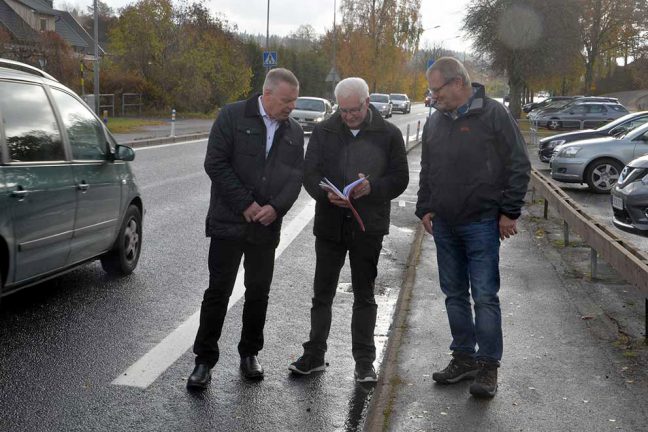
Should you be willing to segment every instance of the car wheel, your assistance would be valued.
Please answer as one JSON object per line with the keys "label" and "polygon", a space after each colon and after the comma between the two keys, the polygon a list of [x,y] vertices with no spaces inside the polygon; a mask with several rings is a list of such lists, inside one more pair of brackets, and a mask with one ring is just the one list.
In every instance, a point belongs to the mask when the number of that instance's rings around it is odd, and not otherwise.
{"label": "car wheel", "polygon": [[120,276],[125,276],[133,272],[137,265],[141,251],[142,231],[142,218],[141,213],[138,207],[134,205],[130,205],[127,210],[113,248],[100,258],[102,267],[107,273]]}
{"label": "car wheel", "polygon": [[552,119],[547,122],[547,128],[551,130],[556,130],[560,128],[561,128],[562,125],[561,122],[555,119]]}
{"label": "car wheel", "polygon": [[617,182],[623,167],[618,161],[608,158],[603,158],[594,161],[585,169],[585,179],[591,191],[601,194],[608,193]]}

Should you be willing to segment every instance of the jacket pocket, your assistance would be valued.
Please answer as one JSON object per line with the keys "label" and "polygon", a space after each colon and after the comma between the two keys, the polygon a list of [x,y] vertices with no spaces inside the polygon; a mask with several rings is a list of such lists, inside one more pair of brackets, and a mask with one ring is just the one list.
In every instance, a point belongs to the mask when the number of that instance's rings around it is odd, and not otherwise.
{"label": "jacket pocket", "polygon": [[235,148],[235,153],[250,156],[257,156],[262,151],[266,151],[262,144],[266,141],[262,137],[263,132],[259,129],[250,127],[243,127],[239,126],[237,129],[237,134]]}

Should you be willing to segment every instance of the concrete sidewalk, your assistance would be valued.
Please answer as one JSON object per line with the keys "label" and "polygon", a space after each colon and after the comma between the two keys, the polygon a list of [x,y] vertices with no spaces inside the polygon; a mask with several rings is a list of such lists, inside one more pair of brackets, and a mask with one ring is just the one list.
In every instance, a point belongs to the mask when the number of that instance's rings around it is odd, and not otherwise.
{"label": "concrete sidewalk", "polygon": [[[504,334],[504,356],[499,373],[499,391],[493,400],[478,400],[469,395],[470,380],[448,386],[438,385],[431,378],[433,372],[444,368],[450,360],[450,336],[443,296],[439,288],[435,249],[432,237],[424,233],[411,284],[411,293],[406,294],[399,310],[406,317],[399,323],[396,316],[393,334],[400,341],[388,351],[365,427],[369,431],[606,431],[614,430],[648,431],[648,385],[646,363],[639,358],[624,355],[613,341],[617,338],[617,329],[603,312],[584,315],[583,309],[597,310],[587,300],[581,285],[563,277],[547,242],[536,236],[532,217],[528,213],[520,219],[520,234],[501,243],[501,298]],[[615,286],[620,290],[633,287]]]}

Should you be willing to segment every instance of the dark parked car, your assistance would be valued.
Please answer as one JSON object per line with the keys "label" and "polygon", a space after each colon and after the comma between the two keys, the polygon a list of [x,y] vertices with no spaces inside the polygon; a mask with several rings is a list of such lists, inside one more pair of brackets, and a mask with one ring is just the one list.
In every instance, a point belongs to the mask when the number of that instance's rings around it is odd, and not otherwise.
{"label": "dark parked car", "polygon": [[404,114],[410,113],[411,109],[411,102],[406,94],[401,94],[393,93],[389,95],[392,102],[392,111],[398,111]]}
{"label": "dark parked car", "polygon": [[390,118],[392,115],[392,103],[388,94],[372,93],[370,96],[370,104],[373,105],[384,118]]}
{"label": "dark parked car", "polygon": [[4,294],[56,276],[80,264],[97,259],[108,273],[123,275],[131,273],[137,265],[141,249],[143,204],[128,162],[134,159],[135,153],[131,148],[117,144],[101,121],[76,94],[45,73],[26,64],[0,59],[0,294]]}
{"label": "dark parked car", "polygon": [[305,132],[311,132],[316,124],[330,117],[333,113],[333,109],[329,101],[325,99],[316,97],[299,97],[296,102],[295,109],[290,114],[302,127]]}
{"label": "dark parked car", "polygon": [[624,168],[618,181],[611,192],[611,201],[613,212],[613,221],[614,225],[621,229],[648,236],[648,156],[642,156],[628,163],[626,167]]}
{"label": "dark parked car", "polygon": [[570,100],[575,98],[575,96],[553,96],[547,98],[540,102],[533,102],[525,104],[522,109],[526,114],[536,109],[541,109],[545,107],[553,102],[561,100]]}
{"label": "dark parked car", "polygon": [[585,127],[597,126],[603,123],[606,123],[628,114],[628,110],[622,104],[611,102],[579,102],[569,104],[557,111],[542,111],[532,119],[537,125],[546,127],[552,130],[556,130],[564,128],[570,128],[581,129]]}
{"label": "dark parked car", "polygon": [[550,160],[556,146],[576,141],[594,138],[610,136],[616,136],[627,132],[647,122],[648,120],[648,111],[640,112],[628,114],[604,125],[596,129],[587,129],[564,133],[559,134],[544,138],[539,141],[538,150],[539,159],[547,164]]}

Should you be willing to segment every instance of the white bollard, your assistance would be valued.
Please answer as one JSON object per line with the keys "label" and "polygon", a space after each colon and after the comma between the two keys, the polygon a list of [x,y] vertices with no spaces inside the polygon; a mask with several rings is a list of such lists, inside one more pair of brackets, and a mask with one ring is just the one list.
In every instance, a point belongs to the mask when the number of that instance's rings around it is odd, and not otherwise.
{"label": "white bollard", "polygon": [[172,109],[171,116],[171,131],[170,135],[171,137],[175,137],[175,128],[176,114],[176,110],[174,109]]}

